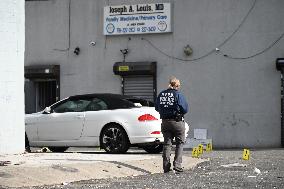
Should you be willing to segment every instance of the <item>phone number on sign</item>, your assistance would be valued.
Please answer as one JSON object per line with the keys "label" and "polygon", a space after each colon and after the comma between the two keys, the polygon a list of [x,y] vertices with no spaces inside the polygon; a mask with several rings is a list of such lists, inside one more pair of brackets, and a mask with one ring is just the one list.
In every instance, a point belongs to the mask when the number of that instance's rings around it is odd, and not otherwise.
{"label": "phone number on sign", "polygon": [[140,32],[144,33],[145,32],[155,32],[156,30],[156,26],[153,26],[149,27],[139,27],[135,28],[137,27],[122,28],[117,28],[117,33],[129,33]]}

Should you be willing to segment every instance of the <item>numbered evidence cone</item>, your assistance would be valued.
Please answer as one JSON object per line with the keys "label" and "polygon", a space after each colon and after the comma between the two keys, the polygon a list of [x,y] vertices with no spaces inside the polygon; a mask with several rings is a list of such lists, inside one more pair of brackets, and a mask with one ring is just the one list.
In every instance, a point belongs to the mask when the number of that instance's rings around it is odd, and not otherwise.
{"label": "numbered evidence cone", "polygon": [[204,145],[200,144],[198,146],[198,152],[199,154],[203,154],[203,146]]}
{"label": "numbered evidence cone", "polygon": [[212,144],[210,143],[209,142],[206,146],[206,150],[207,152],[212,151]]}
{"label": "numbered evidence cone", "polygon": [[199,156],[199,152],[198,147],[194,147],[192,150],[192,157],[194,158],[198,158]]}
{"label": "numbered evidence cone", "polygon": [[249,160],[250,156],[250,151],[248,149],[244,149],[243,152],[243,160]]}

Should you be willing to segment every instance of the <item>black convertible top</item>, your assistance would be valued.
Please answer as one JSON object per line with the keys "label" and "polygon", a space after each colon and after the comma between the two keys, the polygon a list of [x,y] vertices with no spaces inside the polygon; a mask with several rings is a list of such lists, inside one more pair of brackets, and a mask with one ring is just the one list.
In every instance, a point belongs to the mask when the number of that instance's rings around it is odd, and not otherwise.
{"label": "black convertible top", "polygon": [[75,98],[89,98],[98,97],[105,98],[103,97],[108,98],[124,99],[131,98],[135,98],[139,99],[140,98],[129,96],[119,94],[109,93],[91,93],[93,94],[89,94],[75,95],[68,97],[72,99]]}
{"label": "black convertible top", "polygon": [[68,99],[82,99],[99,98],[105,101],[108,105],[110,109],[127,108],[129,108],[136,107],[134,103],[139,103],[143,106],[154,106],[154,103],[150,101],[140,98],[132,96],[123,95],[119,94],[107,93],[92,93],[94,94],[90,94],[74,95],[69,97]]}

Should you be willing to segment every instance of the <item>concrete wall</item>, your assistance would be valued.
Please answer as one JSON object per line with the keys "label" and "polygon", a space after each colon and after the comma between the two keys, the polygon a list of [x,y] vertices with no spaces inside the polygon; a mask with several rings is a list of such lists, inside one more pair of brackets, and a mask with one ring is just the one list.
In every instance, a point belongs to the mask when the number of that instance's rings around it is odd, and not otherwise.
{"label": "concrete wall", "polygon": [[25,25],[24,0],[2,0],[0,3],[0,34],[1,38],[0,49],[0,113],[1,117],[0,136],[0,154],[8,154],[24,152],[24,53]]}
{"label": "concrete wall", "polygon": [[[123,59],[120,49],[128,48],[129,52],[125,61],[157,61],[158,65],[157,85],[159,91],[166,87],[169,76],[174,75],[182,80],[182,91],[186,96],[190,104],[191,110],[190,114],[186,116],[186,120],[191,123],[192,128],[203,128],[208,129],[208,138],[212,138],[215,147],[280,147],[280,75],[275,68],[275,58],[284,56],[284,39],[281,40],[269,50],[252,58],[237,60],[222,56],[226,54],[235,57],[246,57],[262,51],[275,41],[284,31],[284,0],[258,0],[243,24],[239,27],[245,17],[254,4],[254,0],[170,0],[162,2],[171,2],[173,6],[173,32],[168,34],[103,36],[103,7],[109,5],[147,3],[160,2],[143,0],[139,1],[114,0],[102,1],[86,0],[82,1],[68,0],[37,1],[26,2],[26,54],[25,65],[44,64],[61,64],[61,98],[75,94],[99,92],[121,93],[120,77],[113,74],[112,67],[114,63]],[[141,40],[142,37],[146,38],[162,51],[169,55],[183,59],[193,59],[198,58],[219,47],[221,50],[196,61],[182,61],[165,56],[158,51],[145,40]],[[193,55],[187,58],[183,52],[183,47],[188,44],[193,48]],[[81,50],[80,56],[76,56],[73,52],[77,45]],[[233,32],[234,34],[226,43],[220,46]],[[96,41],[95,47],[90,45],[90,41]]]}

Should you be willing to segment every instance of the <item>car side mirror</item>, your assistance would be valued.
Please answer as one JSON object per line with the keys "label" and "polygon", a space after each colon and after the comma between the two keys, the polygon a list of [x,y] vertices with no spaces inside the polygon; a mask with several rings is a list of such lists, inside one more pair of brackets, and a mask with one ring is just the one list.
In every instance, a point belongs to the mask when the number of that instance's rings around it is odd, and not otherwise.
{"label": "car side mirror", "polygon": [[51,112],[51,108],[50,107],[46,107],[43,112],[46,114],[50,114]]}

